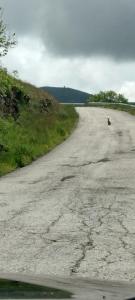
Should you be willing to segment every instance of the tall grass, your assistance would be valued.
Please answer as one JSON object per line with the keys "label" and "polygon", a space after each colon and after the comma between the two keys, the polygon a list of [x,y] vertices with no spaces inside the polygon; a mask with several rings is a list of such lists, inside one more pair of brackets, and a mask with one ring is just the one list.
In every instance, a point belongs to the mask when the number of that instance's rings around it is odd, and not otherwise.
{"label": "tall grass", "polygon": [[7,119],[0,118],[0,145],[2,145],[2,148],[0,152],[0,176],[5,174],[19,167],[23,167],[25,166],[40,156],[44,155],[68,137],[76,123],[77,119],[77,114],[72,106],[61,106],[58,111],[47,114],[41,113],[38,111],[28,111],[24,110],[21,114],[16,123],[11,117]]}
{"label": "tall grass", "polygon": [[[19,167],[23,167],[25,166],[40,156],[45,154],[68,137],[75,125],[78,117],[74,107],[60,105],[55,101],[54,97],[30,84],[17,80],[5,72],[4,70],[0,69],[0,176],[12,171]],[[2,113],[2,103],[3,99],[10,99],[11,91],[14,86],[30,97],[30,102],[26,105],[19,106],[20,111],[16,120],[11,114],[5,116]],[[41,107],[41,101],[49,101],[50,104],[46,111]]]}

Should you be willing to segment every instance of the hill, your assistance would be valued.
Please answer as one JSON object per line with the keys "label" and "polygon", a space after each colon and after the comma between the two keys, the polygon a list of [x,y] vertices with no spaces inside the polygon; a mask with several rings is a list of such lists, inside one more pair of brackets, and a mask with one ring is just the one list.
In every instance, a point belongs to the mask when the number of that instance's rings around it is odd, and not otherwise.
{"label": "hill", "polygon": [[91,94],[74,89],[70,88],[63,87],[41,87],[41,89],[50,93],[61,103],[65,103],[70,104],[74,103],[83,104],[86,102],[89,97],[90,99]]}
{"label": "hill", "polygon": [[48,93],[43,91],[28,83],[16,79],[0,67],[0,176],[5,174],[19,167],[22,167],[28,164],[40,156],[45,154],[61,142],[66,139],[74,127],[77,120],[77,114],[73,107],[60,105],[55,99],[55,98]]}

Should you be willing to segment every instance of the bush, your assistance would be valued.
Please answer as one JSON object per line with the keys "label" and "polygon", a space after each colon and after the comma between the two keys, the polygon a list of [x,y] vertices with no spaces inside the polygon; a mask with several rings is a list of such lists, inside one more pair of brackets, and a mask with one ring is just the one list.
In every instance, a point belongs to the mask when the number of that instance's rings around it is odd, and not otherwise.
{"label": "bush", "polygon": [[112,103],[128,103],[128,99],[127,99],[121,94],[117,94],[116,92],[112,91],[103,92],[101,91],[100,93],[90,96],[90,99],[88,99],[88,102],[97,102]]}

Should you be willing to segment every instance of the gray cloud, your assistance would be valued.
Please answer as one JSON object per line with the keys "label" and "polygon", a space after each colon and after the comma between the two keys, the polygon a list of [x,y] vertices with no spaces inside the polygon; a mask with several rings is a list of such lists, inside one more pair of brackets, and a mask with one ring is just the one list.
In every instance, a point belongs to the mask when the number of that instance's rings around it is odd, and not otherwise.
{"label": "gray cloud", "polygon": [[88,57],[97,55],[100,56],[106,56],[121,60],[134,60],[135,56],[135,0],[53,0],[25,0],[21,1],[17,0],[3,0],[6,16],[8,21],[9,27],[16,31],[18,35],[35,35],[41,37],[44,44],[52,54],[66,57],[75,56],[81,56]]}
{"label": "gray cloud", "polygon": [[42,6],[44,12],[44,1],[42,0],[26,0],[22,1],[18,0],[1,0],[1,5],[4,10],[4,17],[6,21],[6,23],[9,29],[11,29],[15,31],[17,35],[25,35],[25,36],[33,34],[40,35],[41,29],[40,22],[40,7]]}

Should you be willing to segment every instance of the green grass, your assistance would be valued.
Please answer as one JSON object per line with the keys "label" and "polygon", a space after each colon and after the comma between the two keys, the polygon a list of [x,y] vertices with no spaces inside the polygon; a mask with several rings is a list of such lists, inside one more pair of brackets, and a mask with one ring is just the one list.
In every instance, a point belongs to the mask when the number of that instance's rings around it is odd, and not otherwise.
{"label": "green grass", "polygon": [[[2,98],[4,93],[10,96],[9,90],[14,86],[15,86],[24,91],[25,94],[30,96],[30,103],[26,106],[21,106],[19,116],[16,121],[11,115],[6,115],[6,118],[1,112],[0,121],[0,176],[4,175],[14,170],[19,167],[23,167],[30,163],[37,158],[45,154],[51,150],[57,145],[63,141],[69,136],[76,124],[78,116],[73,106],[66,105],[59,105],[52,96],[45,92],[41,91],[35,87],[30,84],[15,79],[11,76],[7,74],[2,70],[0,70],[0,75],[1,79],[0,84],[0,101]],[[47,100],[51,101],[51,105],[49,107],[47,112],[41,109],[41,105],[40,100]]]}
{"label": "green grass", "polygon": [[38,110],[28,111],[24,110],[21,114],[19,118],[16,123],[12,118],[5,119],[0,118],[0,143],[3,147],[3,149],[0,153],[0,176],[12,171],[19,167],[23,167],[30,163],[37,158],[45,154],[51,150],[57,145],[63,141],[69,136],[73,129],[76,123],[77,119],[77,115],[73,107],[69,106],[61,106],[58,111],[49,113],[46,116],[44,113],[40,113]]}
{"label": "green grass", "polygon": [[48,287],[32,284],[25,283],[17,281],[6,280],[4,279],[0,279],[0,299],[64,299],[62,298],[67,299],[72,297],[72,293],[62,290]]}
{"label": "green grass", "polygon": [[101,103],[89,103],[88,106],[93,107],[99,107],[104,108],[113,109],[121,111],[124,111],[129,113],[133,115],[135,115],[135,105],[134,107],[130,105],[126,104],[128,105],[121,104],[117,104],[113,103],[115,104]]}

